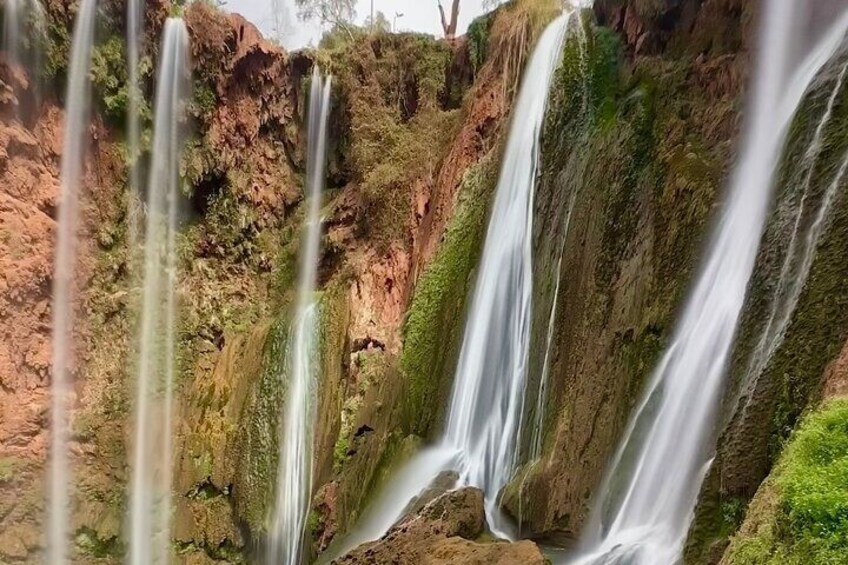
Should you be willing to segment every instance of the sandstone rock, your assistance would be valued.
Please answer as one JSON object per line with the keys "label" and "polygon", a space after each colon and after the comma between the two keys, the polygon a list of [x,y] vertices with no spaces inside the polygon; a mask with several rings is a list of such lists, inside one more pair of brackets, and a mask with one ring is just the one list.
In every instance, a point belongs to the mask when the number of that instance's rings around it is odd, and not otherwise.
{"label": "sandstone rock", "polygon": [[476,488],[463,488],[440,496],[428,504],[417,514],[410,515],[392,529],[380,540],[363,545],[332,563],[343,565],[385,563],[402,564],[495,563],[503,564],[512,563],[544,564],[544,558],[534,543],[527,541],[516,543],[477,543],[473,541],[483,533],[485,528],[483,493]]}

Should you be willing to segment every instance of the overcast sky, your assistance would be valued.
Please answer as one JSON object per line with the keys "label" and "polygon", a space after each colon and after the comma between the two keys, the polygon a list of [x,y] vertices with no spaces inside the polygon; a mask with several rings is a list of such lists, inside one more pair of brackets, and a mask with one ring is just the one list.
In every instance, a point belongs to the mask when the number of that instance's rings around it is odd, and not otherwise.
{"label": "overcast sky", "polygon": [[[293,0],[225,0],[224,9],[240,13],[256,25],[267,37],[275,36],[273,4],[277,2],[288,9],[292,28],[290,32],[279,38],[287,49],[295,49],[311,44],[317,44],[321,34],[321,28],[315,24],[305,23],[297,19]],[[374,12],[382,11],[391,23],[397,13],[396,27],[397,31],[418,31],[440,36],[442,32],[436,0],[373,0]],[[471,21],[483,12],[483,0],[461,0],[458,33],[464,33]],[[372,0],[357,0],[356,22],[361,24],[370,14]],[[443,0],[447,10],[451,0]]]}

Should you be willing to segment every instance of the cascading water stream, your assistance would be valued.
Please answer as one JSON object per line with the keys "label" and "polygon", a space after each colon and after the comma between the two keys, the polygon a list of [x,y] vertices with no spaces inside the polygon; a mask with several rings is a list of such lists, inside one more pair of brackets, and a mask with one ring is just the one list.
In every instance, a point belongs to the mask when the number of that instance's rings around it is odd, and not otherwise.
{"label": "cascading water stream", "polygon": [[320,213],[325,173],[331,86],[331,78],[322,79],[317,65],[313,70],[308,123],[307,192],[308,215],[306,219],[306,232],[301,251],[296,312],[289,335],[285,364],[280,378],[288,385],[287,398],[281,420],[279,461],[276,503],[273,509],[266,551],[266,563],[271,564],[297,565],[302,562],[304,537],[312,487],[312,458],[316,395],[318,341],[317,336],[318,307],[314,300],[319,256],[321,225]]}
{"label": "cascading water stream", "polygon": [[714,421],[723,385],[725,370],[755,261],[770,199],[773,179],[790,124],[812,80],[841,43],[848,25],[845,16],[818,43],[790,78],[788,66],[795,3],[771,0],[764,6],[765,26],[761,39],[757,79],[751,106],[752,114],[741,158],[732,179],[728,203],[707,255],[707,259],[670,346],[652,378],[650,386],[626,432],[625,437],[600,491],[581,551],[573,562],[581,564],[659,564],[679,562],[700,486],[709,465]]}
{"label": "cascading water stream", "polygon": [[147,190],[141,318],[139,332],[134,438],[130,488],[130,535],[128,560],[132,565],[167,564],[170,556],[170,507],[172,448],[172,403],[175,368],[175,323],[176,238],[179,189],[179,167],[184,138],[182,125],[185,105],[189,98],[189,78],[188,32],[181,18],[168,18],[163,31],[155,104],[154,133]]}
{"label": "cascading water stream", "polygon": [[38,83],[40,79],[39,75],[41,68],[42,43],[46,38],[46,18],[43,7],[38,0],[5,0],[3,14],[2,47],[6,63],[13,67],[24,67],[27,71],[31,89],[38,104],[39,98],[39,92]]}
{"label": "cascading water stream", "polygon": [[70,473],[68,453],[69,425],[69,402],[72,391],[71,379],[73,371],[74,275],[76,260],[78,208],[84,164],[83,162],[90,107],[90,86],[89,71],[95,26],[96,0],[81,0],[75,22],[68,75],[61,175],[60,201],[56,237],[56,250],[53,285],[52,321],[51,428],[48,487],[48,513],[46,561],[51,564],[63,564],[68,560],[68,536]]}
{"label": "cascading water stream", "polygon": [[19,57],[20,45],[19,32],[23,24],[22,19],[22,0],[5,0],[3,16],[4,20],[3,30],[2,47],[8,63],[15,65],[19,63]]}

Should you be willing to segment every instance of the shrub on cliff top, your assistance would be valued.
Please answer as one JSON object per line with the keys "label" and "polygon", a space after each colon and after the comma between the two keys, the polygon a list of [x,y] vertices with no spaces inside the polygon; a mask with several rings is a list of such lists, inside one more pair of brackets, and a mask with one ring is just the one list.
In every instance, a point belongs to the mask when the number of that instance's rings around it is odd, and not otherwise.
{"label": "shrub on cliff top", "polygon": [[446,76],[452,57],[451,49],[447,44],[425,35],[413,34],[377,34],[341,44],[326,57],[330,70],[337,78],[338,90],[346,128],[340,134],[343,138],[340,142],[349,176],[358,184],[368,219],[363,218],[362,227],[378,240],[391,240],[403,230],[404,224],[397,218],[406,218],[411,207],[411,190],[415,181],[434,177],[455,129],[456,113],[440,108],[440,97],[445,90]]}
{"label": "shrub on cliff top", "polygon": [[526,60],[530,55],[537,40],[546,27],[563,10],[560,0],[516,0],[498,10],[488,32],[488,43],[486,47],[486,57],[496,65],[502,78],[505,93],[511,95],[516,92]]}

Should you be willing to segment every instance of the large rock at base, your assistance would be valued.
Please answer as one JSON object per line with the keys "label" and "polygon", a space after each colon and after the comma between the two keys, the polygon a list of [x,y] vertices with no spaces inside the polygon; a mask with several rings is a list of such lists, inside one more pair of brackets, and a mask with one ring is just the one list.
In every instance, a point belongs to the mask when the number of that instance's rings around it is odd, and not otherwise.
{"label": "large rock at base", "polygon": [[516,543],[477,543],[473,541],[483,533],[485,528],[485,516],[482,491],[475,488],[465,488],[447,493],[429,503],[416,515],[410,515],[378,541],[364,544],[333,563],[339,565],[371,564],[375,563],[412,564],[470,563],[489,564],[493,563],[506,564],[512,563],[543,564],[545,560],[535,543],[527,541]]}

